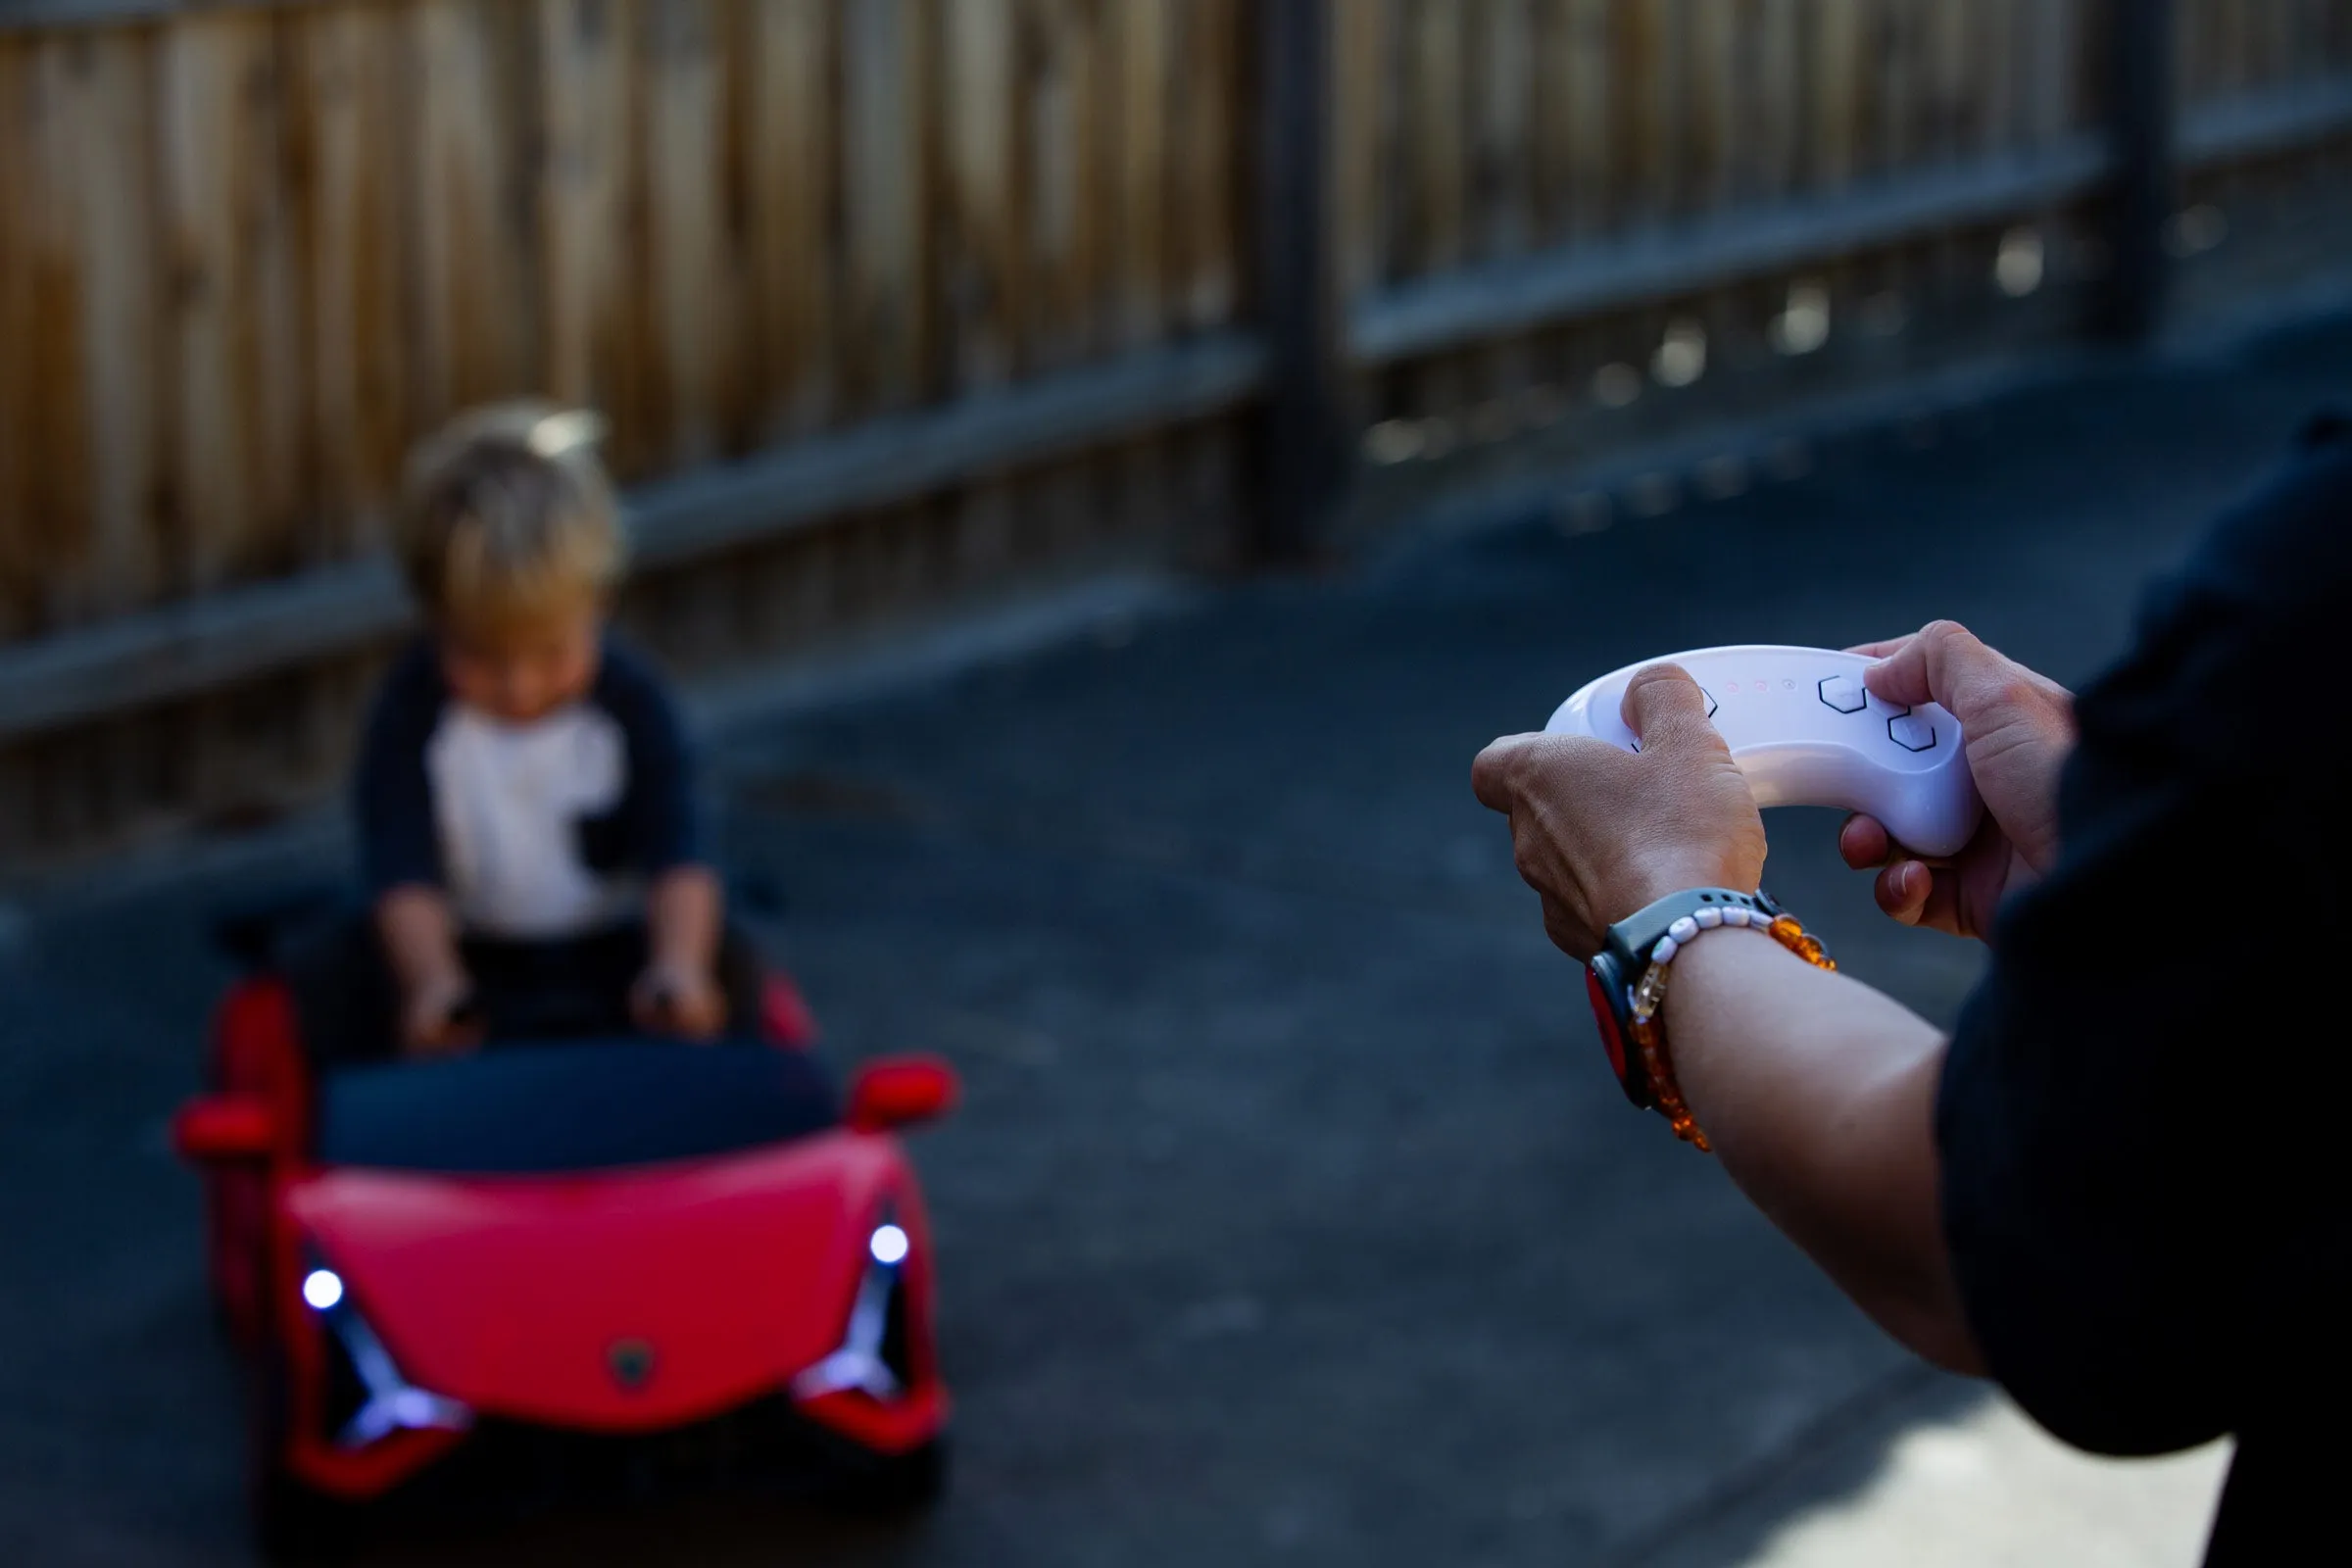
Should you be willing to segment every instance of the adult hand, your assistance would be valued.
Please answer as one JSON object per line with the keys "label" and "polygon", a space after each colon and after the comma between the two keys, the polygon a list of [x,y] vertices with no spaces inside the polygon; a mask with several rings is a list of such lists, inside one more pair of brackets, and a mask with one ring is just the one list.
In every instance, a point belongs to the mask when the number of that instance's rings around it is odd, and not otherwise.
{"label": "adult hand", "polygon": [[1955,714],[1967,738],[1965,754],[1987,814],[1969,843],[1950,860],[1928,860],[1894,843],[1882,822],[1861,813],[1849,818],[1840,832],[1839,853],[1854,869],[1879,868],[1875,892],[1881,908],[1896,921],[1983,939],[1988,937],[2001,896],[2045,871],[2058,855],[2057,782],[2075,738],[2072,696],[2065,688],[1990,649],[1957,623],[1939,619],[1909,636],[1850,650],[1882,661],[1863,676],[1868,690],[1899,706],[1935,701]]}
{"label": "adult hand", "polygon": [[1758,888],[1766,852],[1765,831],[1751,793],[1708,717],[1704,694],[1681,667],[1662,663],[1641,670],[1629,684],[1620,711],[1642,744],[1636,755],[1594,738],[1538,734],[1503,737],[1485,749],[1473,764],[1473,787],[1481,803],[1509,816],[1518,870],[1542,898],[1545,928],[1555,944],[1582,962],[1600,949],[1608,926],[1671,892],[1693,887]]}

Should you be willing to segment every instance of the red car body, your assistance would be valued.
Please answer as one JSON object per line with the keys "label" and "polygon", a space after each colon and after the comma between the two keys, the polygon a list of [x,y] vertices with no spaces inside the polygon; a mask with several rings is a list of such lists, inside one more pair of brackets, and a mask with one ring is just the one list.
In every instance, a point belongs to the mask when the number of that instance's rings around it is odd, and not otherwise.
{"label": "red car body", "polygon": [[[174,1143],[206,1176],[213,1293],[231,1335],[263,1366],[255,1481],[266,1545],[445,1464],[479,1434],[496,1429],[621,1438],[676,1433],[760,1405],[889,1475],[893,1465],[933,1486],[950,1403],[934,1355],[932,1253],[919,1187],[892,1129],[942,1112],[955,1097],[953,1073],[929,1057],[870,1064],[851,1085],[845,1116],[793,1137],[615,1167],[491,1173],[330,1163],[317,1152],[321,1086],[313,1082],[287,984],[267,972],[239,982],[218,1009],[210,1092],[181,1109]],[[760,1071],[759,1055],[806,1051],[814,1033],[795,991],[780,976],[770,979],[764,1044],[710,1047],[529,1046],[514,1053],[640,1051],[639,1066],[666,1074]]]}

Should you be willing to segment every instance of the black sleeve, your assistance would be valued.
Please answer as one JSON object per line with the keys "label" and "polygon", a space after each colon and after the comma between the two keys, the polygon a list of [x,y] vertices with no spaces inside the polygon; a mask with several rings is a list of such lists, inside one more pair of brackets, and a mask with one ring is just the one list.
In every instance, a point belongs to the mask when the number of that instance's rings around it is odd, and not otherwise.
{"label": "black sleeve", "polygon": [[2336,1348],[2347,1271],[2346,1187],[2326,1121],[2344,1098],[2343,1017],[2322,976],[2341,939],[2342,860],[2313,852],[2337,840],[2346,810],[2352,670],[2339,630],[2352,615],[2352,455],[2339,424],[2324,424],[2286,475],[2227,516],[2184,571],[2149,596],[2132,652],[2080,696],[2081,741],[2061,783],[2062,860],[2003,911],[1988,976],[1966,1007],[1947,1058],[1937,1111],[1946,1235],[1968,1319],[1995,1377],[2044,1427],[2080,1446],[2112,1453],[2163,1452],[2238,1429]]}
{"label": "black sleeve", "polygon": [[354,779],[355,823],[362,881],[370,900],[401,885],[440,885],[443,871],[425,755],[448,696],[432,649],[418,645],[397,661],[376,697],[364,734]]}
{"label": "black sleeve", "polygon": [[624,734],[629,783],[620,809],[621,837],[633,867],[651,877],[699,859],[701,849],[691,756],[678,711],[662,681],[647,662],[616,641],[606,646],[596,698],[612,714]]}

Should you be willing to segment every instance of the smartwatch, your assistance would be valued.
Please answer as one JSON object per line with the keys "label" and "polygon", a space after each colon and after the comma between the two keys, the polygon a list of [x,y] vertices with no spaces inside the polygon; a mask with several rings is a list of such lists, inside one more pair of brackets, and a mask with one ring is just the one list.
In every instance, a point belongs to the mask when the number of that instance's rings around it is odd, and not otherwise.
{"label": "smartwatch", "polygon": [[1656,1101],[1640,1054],[1631,1047],[1633,991],[1648,968],[1652,952],[1677,920],[1696,915],[1700,910],[1738,908],[1768,922],[1784,913],[1780,906],[1765,892],[1744,893],[1719,888],[1696,888],[1670,894],[1607,928],[1604,945],[1585,968],[1589,997],[1609,1061],[1628,1100],[1639,1108],[1655,1108]]}

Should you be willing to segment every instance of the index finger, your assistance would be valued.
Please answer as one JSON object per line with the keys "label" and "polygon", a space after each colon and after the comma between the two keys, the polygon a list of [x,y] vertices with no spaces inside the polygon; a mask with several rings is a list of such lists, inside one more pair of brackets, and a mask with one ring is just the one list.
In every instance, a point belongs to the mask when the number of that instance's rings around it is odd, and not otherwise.
{"label": "index finger", "polygon": [[1501,736],[1483,749],[1474,760],[1472,770],[1473,791],[1479,802],[1491,809],[1507,814],[1511,810],[1513,793],[1512,784],[1522,755],[1539,736],[1531,734]]}
{"label": "index finger", "polygon": [[1874,659],[1884,659],[1891,657],[1913,641],[1918,633],[1909,633],[1895,638],[1852,646],[1842,651],[1849,654]]}

